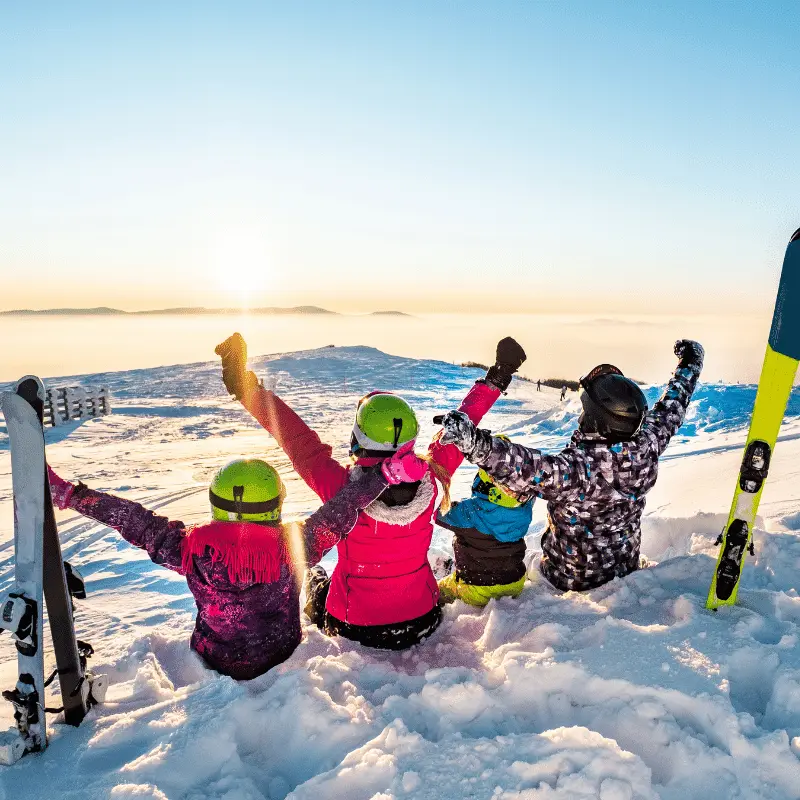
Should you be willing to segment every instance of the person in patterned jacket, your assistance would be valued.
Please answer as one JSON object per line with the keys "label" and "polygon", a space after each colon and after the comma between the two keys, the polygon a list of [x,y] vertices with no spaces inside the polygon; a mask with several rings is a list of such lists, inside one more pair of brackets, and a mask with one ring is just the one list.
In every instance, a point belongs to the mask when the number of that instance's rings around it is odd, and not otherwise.
{"label": "person in patterned jacket", "polygon": [[406,446],[384,461],[381,468],[345,485],[305,521],[292,525],[281,522],[281,508],[285,493],[280,477],[268,463],[257,459],[238,459],[218,471],[209,490],[212,521],[194,527],[156,515],[141,504],[65,480],[48,469],[53,501],[61,510],[69,508],[116,530],[130,543],[145,550],[153,562],[184,575],[198,609],[191,646],[209,667],[238,681],[255,678],[288,658],[302,640],[299,599],[303,563],[314,564],[354,528],[361,511],[379,498],[388,486],[418,482],[428,471],[428,466]]}
{"label": "person in patterned jacket", "polygon": [[589,590],[639,568],[641,531],[640,524],[646,496],[657,480],[659,458],[682,423],[703,365],[704,352],[700,343],[680,339],[673,350],[680,361],[664,393],[648,413],[646,401],[639,387],[611,365],[602,364],[581,380],[583,413],[569,445],[557,455],[546,455],[536,449],[525,447],[476,428],[461,412],[451,411],[443,419],[442,443],[453,443],[470,461],[483,469],[496,483],[522,502],[536,496],[548,502],[548,526],[542,538],[541,572],[552,585],[561,590]]}

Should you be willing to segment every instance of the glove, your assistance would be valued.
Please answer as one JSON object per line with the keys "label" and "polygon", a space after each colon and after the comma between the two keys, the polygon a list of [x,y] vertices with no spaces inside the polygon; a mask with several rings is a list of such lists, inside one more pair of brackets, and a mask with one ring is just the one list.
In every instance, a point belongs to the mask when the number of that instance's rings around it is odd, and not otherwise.
{"label": "glove", "polygon": [[63,479],[56,474],[48,464],[47,469],[48,478],[50,486],[52,500],[57,507],[62,510],[68,508],[72,497],[76,489],[75,485]]}
{"label": "glove", "polygon": [[258,380],[254,372],[245,370],[247,359],[247,344],[241,335],[237,332],[215,347],[215,353],[222,357],[222,378],[228,392],[237,399],[241,399],[244,395],[254,390],[258,385]]}
{"label": "glove", "polygon": [[676,342],[674,348],[674,353],[679,359],[679,367],[692,367],[690,366],[702,367],[704,359],[704,350],[701,344],[695,341],[683,339]]}
{"label": "glove", "polygon": [[401,483],[412,483],[420,481],[430,469],[427,462],[417,456],[413,451],[414,441],[410,441],[399,448],[390,458],[383,461],[381,465],[382,474],[390,485],[395,485]]}
{"label": "glove", "polygon": [[522,347],[511,337],[506,337],[499,342],[496,349],[496,363],[488,370],[485,378],[486,382],[494,386],[502,392],[506,391],[511,382],[512,376],[526,360],[526,354]]}
{"label": "glove", "polygon": [[470,454],[475,448],[477,437],[477,429],[465,412],[452,411],[440,418],[443,429],[439,440],[442,445],[453,444],[465,455]]}

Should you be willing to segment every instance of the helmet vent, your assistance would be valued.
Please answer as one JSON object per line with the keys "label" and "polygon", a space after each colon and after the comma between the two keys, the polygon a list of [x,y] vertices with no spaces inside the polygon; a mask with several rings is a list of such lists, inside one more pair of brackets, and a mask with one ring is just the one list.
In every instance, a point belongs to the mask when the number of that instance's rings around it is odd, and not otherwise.
{"label": "helmet vent", "polygon": [[243,510],[243,503],[244,485],[239,486],[233,486],[232,489],[235,507],[235,512],[239,520],[242,520]]}
{"label": "helmet vent", "polygon": [[393,421],[394,430],[394,434],[393,447],[397,448],[402,430],[403,426],[403,420],[400,418],[394,418]]}

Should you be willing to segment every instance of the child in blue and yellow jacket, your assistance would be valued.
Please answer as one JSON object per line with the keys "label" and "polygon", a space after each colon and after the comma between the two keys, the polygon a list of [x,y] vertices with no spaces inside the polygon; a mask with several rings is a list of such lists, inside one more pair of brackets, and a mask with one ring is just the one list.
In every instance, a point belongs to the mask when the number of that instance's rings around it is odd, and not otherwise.
{"label": "child in blue and yellow jacket", "polygon": [[506,596],[517,597],[524,587],[526,572],[524,560],[526,551],[525,536],[531,523],[533,499],[523,503],[498,488],[483,470],[479,470],[473,482],[471,498],[455,503],[448,512],[437,516],[437,524],[453,532],[454,572],[439,582],[441,601],[446,603],[459,599],[473,606],[484,607],[491,599]]}

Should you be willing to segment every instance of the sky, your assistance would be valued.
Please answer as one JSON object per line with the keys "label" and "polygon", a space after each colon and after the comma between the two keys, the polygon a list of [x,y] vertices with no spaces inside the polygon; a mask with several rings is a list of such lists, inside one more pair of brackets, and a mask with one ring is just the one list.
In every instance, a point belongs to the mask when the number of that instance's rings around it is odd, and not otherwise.
{"label": "sky", "polygon": [[589,0],[582,2],[18,3],[0,2],[0,309],[107,305],[129,310],[191,305],[248,306],[314,304],[341,311],[538,312],[734,313],[771,307],[785,244],[800,221],[799,3],[712,2],[635,4]]}

